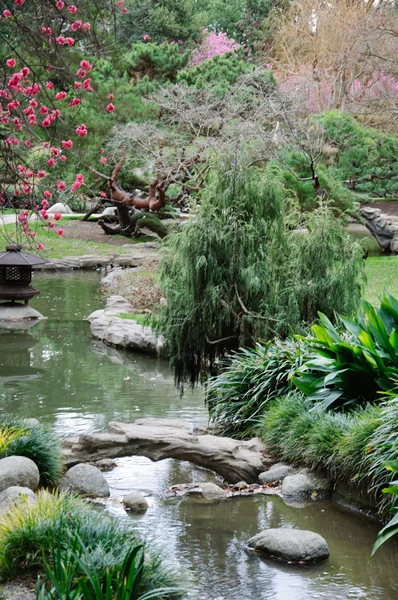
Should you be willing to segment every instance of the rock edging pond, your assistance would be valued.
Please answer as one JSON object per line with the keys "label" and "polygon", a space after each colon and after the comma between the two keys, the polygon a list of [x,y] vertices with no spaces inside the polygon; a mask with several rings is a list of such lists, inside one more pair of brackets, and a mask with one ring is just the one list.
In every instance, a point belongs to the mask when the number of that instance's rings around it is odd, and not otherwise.
{"label": "rock edging pond", "polygon": [[133,314],[133,308],[129,302],[124,298],[120,296],[111,296],[107,301],[105,308],[100,310],[95,311],[86,318],[91,322],[90,329],[91,333],[94,337],[112,345],[132,350],[156,355],[160,352],[164,345],[164,340],[163,336],[157,334],[151,327],[142,325],[133,319],[122,318],[118,315],[125,314]]}

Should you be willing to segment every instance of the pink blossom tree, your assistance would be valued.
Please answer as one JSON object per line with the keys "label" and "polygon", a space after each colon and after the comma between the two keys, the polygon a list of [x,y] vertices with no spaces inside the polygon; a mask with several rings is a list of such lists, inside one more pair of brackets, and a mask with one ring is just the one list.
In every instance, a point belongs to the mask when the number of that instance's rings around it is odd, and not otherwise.
{"label": "pink blossom tree", "polygon": [[213,32],[209,32],[206,28],[203,32],[204,38],[200,47],[192,52],[190,64],[195,66],[200,64],[205,60],[210,59],[217,55],[221,55],[230,52],[234,52],[240,49],[241,45],[237,43],[234,39],[228,38],[226,33],[220,32],[219,33]]}

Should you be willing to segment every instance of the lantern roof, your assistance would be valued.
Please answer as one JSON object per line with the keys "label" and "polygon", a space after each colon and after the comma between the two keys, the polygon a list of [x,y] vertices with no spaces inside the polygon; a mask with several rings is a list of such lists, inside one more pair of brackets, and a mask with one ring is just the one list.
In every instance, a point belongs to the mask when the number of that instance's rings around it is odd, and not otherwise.
{"label": "lantern roof", "polygon": [[47,263],[48,261],[38,256],[27,253],[21,251],[22,247],[17,244],[10,244],[6,246],[6,252],[0,252],[0,266],[32,266]]}

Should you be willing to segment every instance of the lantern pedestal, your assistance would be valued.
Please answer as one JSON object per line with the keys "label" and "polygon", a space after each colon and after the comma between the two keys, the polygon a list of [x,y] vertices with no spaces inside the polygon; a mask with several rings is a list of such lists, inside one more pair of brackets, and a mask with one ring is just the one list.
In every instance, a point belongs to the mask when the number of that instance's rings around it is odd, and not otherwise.
{"label": "lantern pedestal", "polygon": [[[31,307],[30,306],[13,302],[4,302],[0,304],[0,329],[3,328],[24,328],[29,321],[29,326],[32,325],[40,320],[46,318],[40,313]],[[8,326],[12,324],[12,327]]]}

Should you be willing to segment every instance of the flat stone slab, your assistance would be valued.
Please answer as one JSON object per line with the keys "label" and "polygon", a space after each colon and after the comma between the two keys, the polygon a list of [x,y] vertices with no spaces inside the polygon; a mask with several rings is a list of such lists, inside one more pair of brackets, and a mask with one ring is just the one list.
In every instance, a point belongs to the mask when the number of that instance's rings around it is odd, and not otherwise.
{"label": "flat stone slab", "polygon": [[104,458],[112,458],[137,455],[147,457],[154,461],[170,458],[188,461],[201,467],[213,470],[230,483],[236,483],[242,481],[253,483],[257,481],[258,476],[265,468],[269,459],[264,454],[265,447],[256,442],[254,451],[251,442],[242,441],[210,435],[198,435],[191,432],[189,424],[184,425],[180,422],[167,425],[164,420],[140,419],[132,424],[116,422],[109,423],[109,433],[86,434],[63,441],[64,462],[69,466],[82,462],[94,462]]}
{"label": "flat stone slab", "polygon": [[45,318],[42,314],[28,305],[6,302],[8,303],[0,303],[0,321],[14,322],[23,321],[39,320]]}
{"label": "flat stone slab", "polygon": [[250,539],[247,543],[248,546],[267,557],[272,559],[279,560],[289,563],[315,563],[329,558],[329,549],[326,540],[317,533],[305,530],[281,528],[266,529]]}
{"label": "flat stone slab", "polygon": [[133,312],[133,308],[127,300],[120,296],[111,296],[108,300],[104,309],[95,311],[89,315],[88,319],[91,323],[90,328],[91,333],[94,337],[112,345],[128,349],[158,355],[164,345],[164,339],[162,335],[157,335],[151,327],[142,325],[131,319],[120,318],[118,315],[125,313],[130,314]]}
{"label": "flat stone slab", "polygon": [[128,254],[122,254],[86,255],[81,256],[65,257],[61,259],[50,259],[48,262],[41,265],[34,266],[33,269],[38,270],[56,271],[60,270],[89,269],[95,269],[99,267],[107,267],[112,266],[119,267],[136,267],[140,266],[151,258],[158,258],[158,253],[156,249],[146,248],[136,248],[141,244],[134,244]]}

